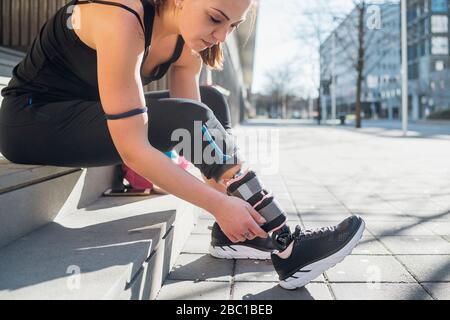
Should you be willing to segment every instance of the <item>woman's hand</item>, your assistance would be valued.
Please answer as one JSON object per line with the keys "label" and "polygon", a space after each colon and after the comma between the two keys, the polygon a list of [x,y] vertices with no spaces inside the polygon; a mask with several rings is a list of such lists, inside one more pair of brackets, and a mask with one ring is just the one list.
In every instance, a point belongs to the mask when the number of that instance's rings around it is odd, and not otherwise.
{"label": "woman's hand", "polygon": [[239,198],[230,196],[224,196],[222,201],[220,201],[212,212],[223,232],[233,243],[242,242],[246,240],[251,240],[257,237],[265,238],[269,235],[259,227],[267,221],[248,203]]}

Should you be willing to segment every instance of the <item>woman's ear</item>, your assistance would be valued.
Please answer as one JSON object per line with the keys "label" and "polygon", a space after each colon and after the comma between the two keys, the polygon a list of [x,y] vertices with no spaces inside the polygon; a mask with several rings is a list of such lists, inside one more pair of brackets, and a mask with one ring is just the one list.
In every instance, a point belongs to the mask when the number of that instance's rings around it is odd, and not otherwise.
{"label": "woman's ear", "polygon": [[175,0],[175,7],[180,10],[183,8],[184,0]]}

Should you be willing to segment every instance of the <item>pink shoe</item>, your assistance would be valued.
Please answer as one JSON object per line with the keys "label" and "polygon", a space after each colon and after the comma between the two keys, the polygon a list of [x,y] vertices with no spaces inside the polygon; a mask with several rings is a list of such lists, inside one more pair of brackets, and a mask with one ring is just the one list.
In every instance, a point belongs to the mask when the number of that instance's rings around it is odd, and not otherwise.
{"label": "pink shoe", "polygon": [[154,186],[152,182],[149,181],[143,177],[139,175],[134,171],[130,168],[124,164],[122,164],[122,170],[124,174],[124,179],[126,179],[132,188],[137,189],[146,189],[148,188],[152,190]]}
{"label": "pink shoe", "polygon": [[[128,182],[132,188],[137,189],[145,189],[149,188],[151,190],[155,188],[154,184],[150,181],[136,173],[136,172],[124,164],[122,164],[122,170],[124,174],[124,177]],[[186,170],[190,167],[191,163],[182,156],[178,156],[174,161],[178,166],[185,170]]]}

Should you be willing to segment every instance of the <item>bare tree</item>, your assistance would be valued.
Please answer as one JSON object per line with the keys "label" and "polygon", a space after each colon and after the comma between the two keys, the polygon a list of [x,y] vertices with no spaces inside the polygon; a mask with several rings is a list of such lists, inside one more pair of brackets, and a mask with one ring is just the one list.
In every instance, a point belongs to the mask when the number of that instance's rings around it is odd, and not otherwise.
{"label": "bare tree", "polygon": [[358,52],[356,68],[357,73],[356,90],[356,101],[355,105],[356,121],[356,128],[361,128],[361,98],[362,90],[363,76],[365,61],[365,25],[364,25],[366,13],[366,1],[364,0],[355,6],[358,13]]}
{"label": "bare tree", "polygon": [[[366,26],[368,3],[366,0],[354,0],[354,10],[349,14],[342,18],[342,13],[337,11],[327,3],[319,0],[318,5],[313,10],[303,12],[308,17],[309,25],[305,28],[299,25],[298,39],[304,43],[319,43],[317,50],[319,52],[320,45],[324,44],[324,40],[332,31],[336,39],[336,47],[346,58],[350,73],[353,69],[356,73],[356,83],[355,108],[356,120],[355,124],[356,128],[361,128],[362,122],[361,116],[363,84],[367,73],[375,67],[378,62],[376,60],[366,71],[366,52],[373,44],[375,37],[375,31],[368,34]],[[394,49],[393,42],[394,36],[390,34],[383,34],[385,52],[379,56],[379,61],[389,52],[389,48]],[[325,26],[330,26],[330,21],[340,21],[340,27],[344,29],[343,35],[331,30]],[[337,79],[330,79],[335,83]],[[320,104],[320,93],[319,95],[319,106]],[[381,29],[376,32],[383,32]],[[305,29],[310,31],[305,33]]]}
{"label": "bare tree", "polygon": [[[399,45],[393,41],[397,40],[394,35],[384,32],[381,28],[376,31],[383,34],[382,40],[383,38],[384,49],[383,54],[379,55],[377,59],[370,68],[366,70],[366,52],[371,49],[376,33],[372,32],[367,35],[367,14],[368,5],[366,0],[354,1],[356,13],[356,26],[352,27],[357,30],[357,40],[355,45],[357,49],[356,59],[352,64],[356,71],[356,86],[355,109],[355,114],[356,118],[355,125],[356,128],[362,128],[362,122],[361,116],[362,106],[362,92],[365,75],[381,60],[390,52],[389,49],[395,49],[395,45]],[[341,46],[343,45],[342,38],[338,37],[338,42]],[[352,25],[353,20],[350,20],[351,23],[347,25],[347,27]],[[352,34],[351,30],[348,30],[348,34]],[[350,36],[350,40],[354,38]]]}
{"label": "bare tree", "polygon": [[280,107],[281,109],[281,117],[286,119],[287,113],[287,101],[289,96],[296,96],[298,91],[300,88],[294,81],[297,76],[298,72],[297,73],[298,67],[295,61],[288,63],[284,63],[275,67],[274,67],[265,73],[266,85],[265,91],[272,97],[273,104],[277,110],[277,114],[280,113]]}
{"label": "bare tree", "polygon": [[[312,67],[314,73],[320,73],[320,65],[318,69],[317,67],[320,63],[320,46],[334,27],[328,23],[339,13],[336,9],[331,7],[329,0],[316,0],[304,10],[299,10],[298,15],[304,17],[304,21],[296,25],[296,37],[302,44],[314,48],[315,55],[313,57],[308,57],[309,61],[304,63],[311,63],[311,58],[314,60]],[[322,116],[321,107],[320,78],[317,82],[315,78],[311,80],[314,82],[314,87],[317,88],[317,100],[318,124],[320,124]]]}

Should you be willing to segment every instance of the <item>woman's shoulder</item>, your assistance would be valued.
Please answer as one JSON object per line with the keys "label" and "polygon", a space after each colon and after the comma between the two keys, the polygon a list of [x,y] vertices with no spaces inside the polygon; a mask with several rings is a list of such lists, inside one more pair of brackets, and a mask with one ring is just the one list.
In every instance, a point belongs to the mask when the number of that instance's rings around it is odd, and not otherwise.
{"label": "woman's shoulder", "polygon": [[[77,28],[76,32],[79,38],[94,50],[96,49],[96,41],[95,39],[97,34],[109,34],[113,32],[125,31],[125,29],[132,30],[133,33],[137,31],[141,38],[144,38],[144,33],[136,15],[119,5],[123,5],[136,12],[140,19],[142,24],[144,24],[144,9],[140,0],[109,0],[108,2],[118,4],[116,5],[111,5],[96,3],[92,3],[81,5],[79,5],[79,15],[80,28]],[[120,25],[120,29],[116,27]]]}
{"label": "woman's shoulder", "polygon": [[90,3],[77,6],[79,7],[81,20],[86,20],[88,26],[94,27],[103,22],[110,25],[116,29],[118,25],[114,22],[125,22],[128,20],[135,22],[139,22],[135,13],[138,15],[142,23],[144,23],[144,8],[141,0],[110,0],[106,3]]}

